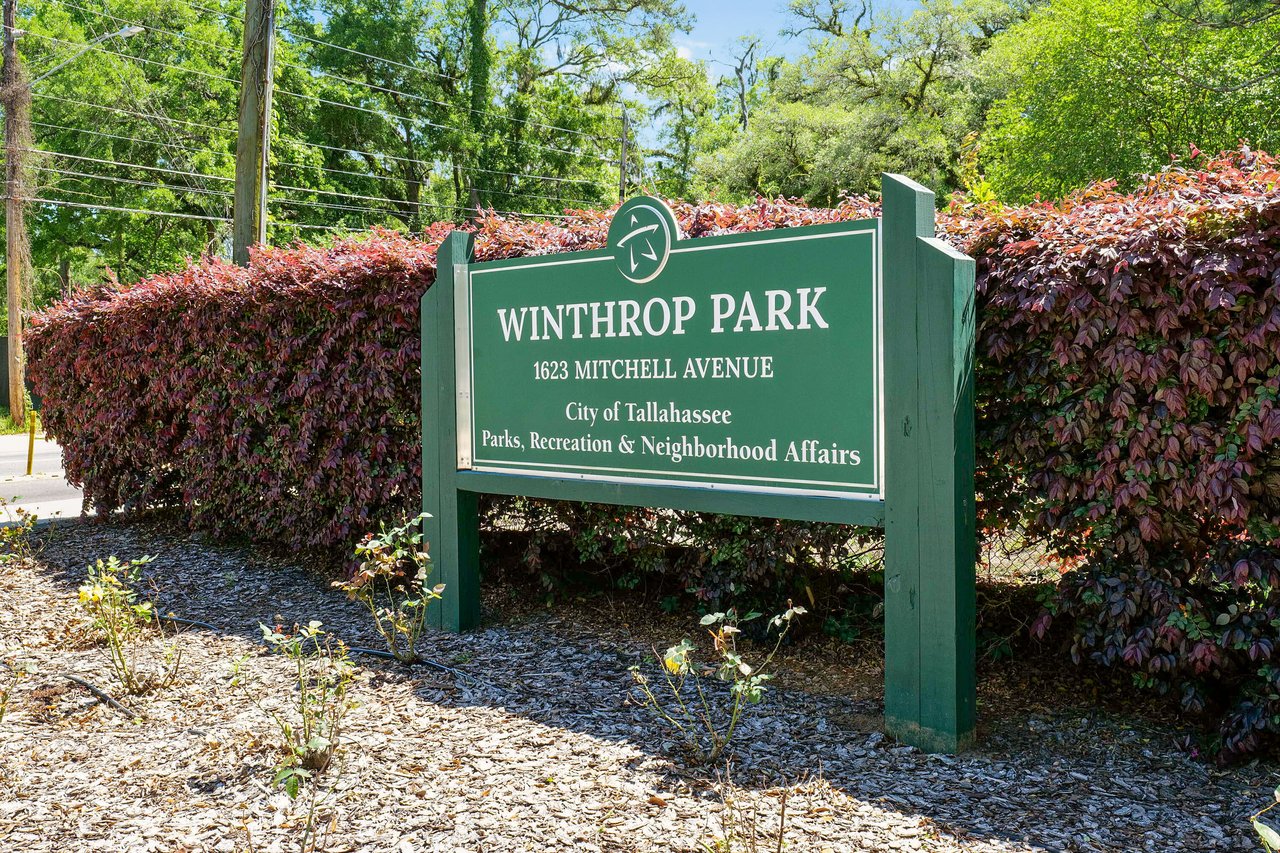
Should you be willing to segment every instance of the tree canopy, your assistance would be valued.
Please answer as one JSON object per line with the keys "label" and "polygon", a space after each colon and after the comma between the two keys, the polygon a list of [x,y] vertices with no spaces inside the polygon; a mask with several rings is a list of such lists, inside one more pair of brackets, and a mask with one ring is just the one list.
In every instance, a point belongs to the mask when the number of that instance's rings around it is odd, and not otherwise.
{"label": "tree canopy", "polygon": [[[1110,177],[1125,185],[1173,160],[1249,144],[1270,150],[1280,145],[1280,5],[1273,0],[925,0],[900,10],[865,0],[791,0],[788,59],[771,52],[761,35],[746,35],[709,61],[683,57],[676,44],[693,20],[679,0],[293,0],[278,11],[270,161],[269,240],[278,244],[382,226],[414,233],[439,220],[461,222],[486,209],[556,217],[567,208],[598,208],[639,191],[693,199],[786,195],[826,205],[849,193],[875,193],[881,171],[902,172],[940,191],[967,189],[1008,200],[1059,196],[1093,180]],[[34,0],[22,6],[20,51],[33,87],[28,215],[38,303],[110,273],[126,281],[178,266],[189,256],[228,255],[244,0]],[[627,128],[626,186],[619,186],[624,114]]]}
{"label": "tree canopy", "polygon": [[1195,9],[1146,0],[1052,0],[996,41],[983,59],[983,79],[995,102],[984,123],[982,160],[998,193],[1011,198],[1057,197],[1092,180],[1112,178],[1125,187],[1174,160],[1236,147],[1243,141],[1272,150],[1280,143],[1277,107],[1280,102],[1280,16],[1255,17],[1225,5],[1197,3]]}

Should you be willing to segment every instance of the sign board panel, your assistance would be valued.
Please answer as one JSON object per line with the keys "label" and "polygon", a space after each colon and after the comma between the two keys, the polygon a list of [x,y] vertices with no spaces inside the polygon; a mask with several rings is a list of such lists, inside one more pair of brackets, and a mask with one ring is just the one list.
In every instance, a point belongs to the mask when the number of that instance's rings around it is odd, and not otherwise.
{"label": "sign board panel", "polygon": [[459,469],[771,493],[880,497],[882,490],[882,381],[878,220],[871,220],[682,241],[671,213],[657,199],[633,199],[616,214],[607,250],[474,264],[457,295],[460,323],[457,337]]}
{"label": "sign board panel", "polygon": [[436,279],[422,300],[423,508],[435,583],[445,583],[445,597],[431,610],[434,625],[458,631],[480,622],[478,495],[486,493],[882,527],[885,532],[885,729],[898,738],[930,751],[955,752],[972,742],[975,710],[974,263],[934,236],[934,195],[908,178],[884,175],[882,219],[683,240],[671,212],[655,199],[632,199],[616,212],[603,250],[474,264],[472,234],[454,231],[439,248]]}

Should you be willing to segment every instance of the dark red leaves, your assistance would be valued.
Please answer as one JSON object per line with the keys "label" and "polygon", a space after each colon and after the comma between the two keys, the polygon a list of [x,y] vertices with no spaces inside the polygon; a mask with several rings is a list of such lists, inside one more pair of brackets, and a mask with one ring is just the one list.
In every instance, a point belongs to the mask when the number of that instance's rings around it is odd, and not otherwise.
{"label": "dark red leaves", "polygon": [[[1057,203],[1005,209],[954,202],[939,218],[939,232],[978,259],[978,480],[980,527],[998,530],[1024,517],[1062,558],[1091,560],[1063,576],[1054,616],[1036,619],[1035,633],[1074,623],[1073,657],[1132,669],[1148,683],[1179,688],[1187,709],[1205,708],[1203,684],[1217,678],[1242,697],[1223,721],[1228,749],[1249,748],[1280,711],[1258,685],[1273,665],[1280,613],[1280,191],[1280,171],[1271,157],[1243,150],[1193,168],[1169,168],[1131,196],[1100,183]],[[99,510],[183,506],[194,525],[299,546],[348,546],[378,518],[417,513],[420,497],[418,300],[434,279],[435,248],[453,226],[441,222],[417,242],[386,232],[325,247],[259,251],[247,270],[210,261],[127,288],[103,287],[61,303],[35,318],[27,338],[31,377],[44,401],[45,424],[64,446],[69,475]],[[555,224],[489,216],[476,230],[477,256],[485,260],[600,248],[604,243],[610,212],[587,210]],[[763,199],[747,206],[674,204],[687,238],[870,217],[878,211],[866,199],[850,199],[834,211]],[[818,534],[811,528],[787,528],[785,549],[772,521],[751,527],[753,578]],[[586,511],[556,504],[548,528],[585,532],[599,520]],[[617,536],[633,535],[641,510],[630,510]]]}

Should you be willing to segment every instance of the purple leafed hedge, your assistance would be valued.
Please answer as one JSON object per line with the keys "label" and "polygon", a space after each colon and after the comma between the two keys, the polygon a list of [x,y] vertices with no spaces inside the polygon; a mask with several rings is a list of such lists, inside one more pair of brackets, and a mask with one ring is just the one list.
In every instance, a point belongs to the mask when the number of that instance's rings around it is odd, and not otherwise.
{"label": "purple leafed hedge", "polygon": [[[1075,658],[1131,670],[1137,684],[1177,691],[1187,709],[1216,711],[1227,751],[1248,751],[1280,724],[1280,476],[1280,172],[1269,156],[1242,151],[1196,165],[1166,170],[1130,196],[1099,184],[1060,203],[1011,208],[955,202],[940,218],[940,232],[978,259],[978,411],[980,526],[993,531],[1024,517],[1061,560],[1063,579],[1033,629],[1038,636],[1063,637]],[[181,506],[193,526],[291,545],[345,548],[376,520],[416,512],[419,501],[419,298],[434,279],[435,248],[450,226],[438,225],[420,242],[385,233],[324,248],[271,249],[258,253],[247,270],[209,261],[132,286],[84,292],[36,317],[27,338],[31,378],[44,399],[46,427],[64,446],[67,471],[97,510]],[[837,562],[851,531],[830,526],[523,501],[519,508],[535,530],[526,555],[536,567],[551,534],[570,537],[578,558],[676,574],[690,591],[709,599],[748,589],[794,592],[794,576]],[[587,211],[555,225],[490,217],[476,231],[480,260],[596,248],[603,244],[609,214]],[[675,205],[688,237],[867,217],[876,211],[867,200],[851,200],[835,211],[764,200],[745,207]]]}

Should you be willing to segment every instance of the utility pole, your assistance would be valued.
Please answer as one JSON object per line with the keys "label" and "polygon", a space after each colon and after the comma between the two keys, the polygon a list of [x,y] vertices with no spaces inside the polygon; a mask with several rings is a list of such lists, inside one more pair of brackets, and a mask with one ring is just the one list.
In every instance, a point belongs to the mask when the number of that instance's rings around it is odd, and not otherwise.
{"label": "utility pole", "polygon": [[268,157],[271,121],[271,104],[273,77],[275,0],[248,0],[246,5],[233,211],[233,261],[243,266],[249,262],[249,245],[265,242],[267,222]]}
{"label": "utility pole", "polygon": [[627,196],[627,168],[628,146],[628,119],[624,108],[622,113],[621,136],[619,168],[619,202],[625,201]]}
{"label": "utility pole", "polygon": [[3,17],[4,34],[3,55],[3,68],[0,72],[0,95],[3,99],[6,170],[6,272],[8,325],[7,344],[9,413],[12,421],[19,423],[25,422],[25,393],[22,324],[23,282],[28,252],[22,206],[24,193],[22,167],[26,152],[22,150],[26,140],[29,117],[30,92],[18,63],[16,47],[16,0],[4,0]]}

